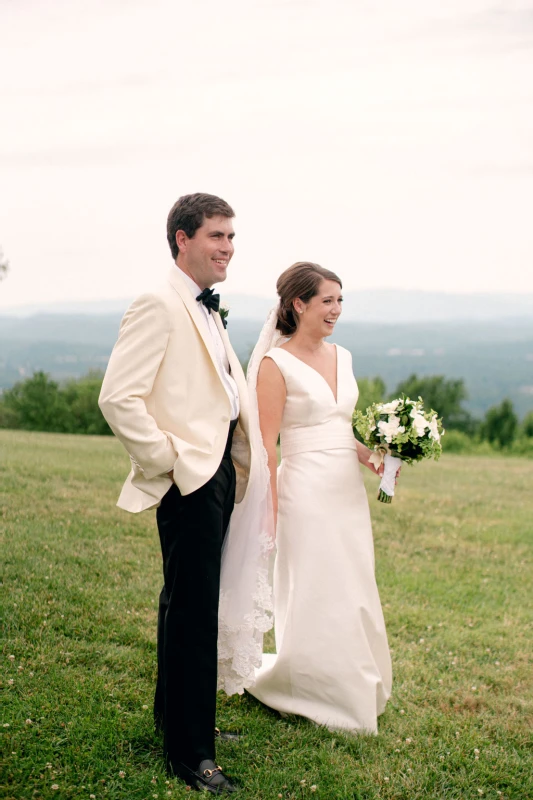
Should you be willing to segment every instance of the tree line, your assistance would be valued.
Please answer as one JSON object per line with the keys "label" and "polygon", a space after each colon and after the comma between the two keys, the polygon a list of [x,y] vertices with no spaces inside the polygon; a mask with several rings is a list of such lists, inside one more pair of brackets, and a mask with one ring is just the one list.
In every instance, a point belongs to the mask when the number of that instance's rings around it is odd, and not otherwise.
{"label": "tree line", "polygon": [[[391,399],[403,393],[413,398],[421,396],[426,407],[435,409],[443,420],[447,433],[442,441],[446,451],[466,452],[484,442],[493,448],[533,454],[533,409],[521,423],[508,399],[489,409],[483,419],[475,419],[463,406],[467,394],[463,379],[446,379],[443,375],[418,377],[415,373],[399,383],[393,394],[387,393],[385,384],[380,377],[359,379],[358,408],[364,409],[372,403]],[[103,378],[103,372],[93,370],[85,376],[59,383],[41,370],[30,377],[15,384],[12,388],[5,390],[0,398],[0,428],[96,435],[108,435],[112,433],[98,407],[98,398]]]}
{"label": "tree line", "polygon": [[5,428],[51,432],[97,435],[111,435],[112,432],[103,417],[98,406],[98,399],[104,375],[99,371],[91,371],[85,376],[78,379],[71,379],[61,384],[42,371],[37,371],[31,377],[17,383],[11,388],[4,391],[0,399],[0,428]]}

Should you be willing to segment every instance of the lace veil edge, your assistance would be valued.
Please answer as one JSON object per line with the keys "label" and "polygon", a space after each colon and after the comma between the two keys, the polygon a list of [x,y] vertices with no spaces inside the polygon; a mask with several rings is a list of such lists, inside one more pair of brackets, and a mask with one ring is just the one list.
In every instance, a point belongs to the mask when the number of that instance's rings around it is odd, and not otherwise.
{"label": "lace veil edge", "polygon": [[276,328],[278,311],[277,305],[269,314],[250,358],[247,371],[249,400],[251,463],[248,485],[243,500],[235,506],[225,540],[222,557],[219,616],[218,657],[218,688],[229,694],[241,693],[255,682],[255,669],[261,665],[264,634],[273,627],[273,611],[271,558],[275,545],[275,534],[267,455],[261,438],[256,388],[259,368],[263,358],[283,337]]}

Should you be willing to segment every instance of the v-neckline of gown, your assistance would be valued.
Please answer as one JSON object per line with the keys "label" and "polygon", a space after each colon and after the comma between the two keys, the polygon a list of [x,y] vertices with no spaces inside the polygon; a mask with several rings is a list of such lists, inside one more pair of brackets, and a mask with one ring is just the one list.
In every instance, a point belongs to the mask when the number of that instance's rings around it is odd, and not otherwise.
{"label": "v-neckline of gown", "polygon": [[285,348],[279,347],[277,348],[287,353],[314,372],[315,374],[319,376],[330,392],[336,406],[338,406],[339,388],[339,357],[338,348],[336,343],[332,343],[335,348],[336,362],[335,368],[336,378],[336,396],[326,378],[316,369],[308,364],[300,358],[296,356]]}

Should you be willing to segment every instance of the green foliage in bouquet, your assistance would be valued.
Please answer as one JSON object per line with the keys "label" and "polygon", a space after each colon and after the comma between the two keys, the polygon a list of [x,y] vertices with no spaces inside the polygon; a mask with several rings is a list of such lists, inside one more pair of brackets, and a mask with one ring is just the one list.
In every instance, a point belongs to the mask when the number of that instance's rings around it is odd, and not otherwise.
{"label": "green foliage in bouquet", "polygon": [[444,432],[441,420],[432,408],[426,413],[421,396],[416,400],[412,400],[403,393],[399,398],[387,403],[374,403],[363,412],[354,410],[352,421],[354,433],[357,431],[369,448],[378,452],[389,453],[400,458],[407,463],[413,463],[428,458],[438,459],[442,452],[441,437]]}

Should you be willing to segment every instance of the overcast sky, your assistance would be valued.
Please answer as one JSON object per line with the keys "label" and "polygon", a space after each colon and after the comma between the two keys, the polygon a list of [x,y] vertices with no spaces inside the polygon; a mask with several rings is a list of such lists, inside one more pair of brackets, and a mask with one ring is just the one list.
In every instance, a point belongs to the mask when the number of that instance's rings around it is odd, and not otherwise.
{"label": "overcast sky", "polygon": [[458,291],[533,291],[533,0],[226,0],[0,0],[0,244],[11,263],[10,276],[0,284],[0,307],[43,302],[131,296],[142,290],[171,265],[165,234],[167,211],[180,194],[203,190],[223,197],[236,209],[236,251],[224,291],[272,295],[277,275],[295,260],[310,259],[339,272],[347,289],[379,287]]}

